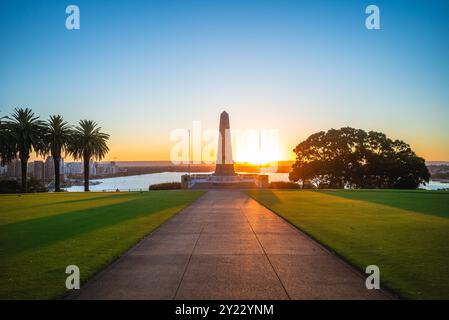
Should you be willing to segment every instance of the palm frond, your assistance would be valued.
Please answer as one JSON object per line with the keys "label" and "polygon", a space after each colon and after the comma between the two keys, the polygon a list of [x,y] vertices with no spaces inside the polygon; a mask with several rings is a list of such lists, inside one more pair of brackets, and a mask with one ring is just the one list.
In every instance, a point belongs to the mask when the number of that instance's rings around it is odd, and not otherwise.
{"label": "palm frond", "polygon": [[38,153],[45,149],[43,137],[46,131],[45,123],[28,108],[16,108],[11,116],[5,117],[6,121],[4,123],[5,129],[9,137],[10,149],[17,153],[20,158],[27,159],[29,158],[29,154],[34,151]]}
{"label": "palm frond", "polygon": [[78,125],[74,128],[71,140],[69,144],[70,146],[68,150],[72,155],[76,159],[80,159],[87,156],[90,158],[92,157],[98,160],[103,159],[109,150],[107,145],[107,141],[111,135],[101,132],[101,129],[96,122],[89,120],[81,120]]}

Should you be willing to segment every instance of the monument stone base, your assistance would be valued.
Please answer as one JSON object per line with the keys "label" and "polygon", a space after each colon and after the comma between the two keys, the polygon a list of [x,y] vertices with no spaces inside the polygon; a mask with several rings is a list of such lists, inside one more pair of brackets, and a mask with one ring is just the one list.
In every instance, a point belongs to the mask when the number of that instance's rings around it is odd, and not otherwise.
{"label": "monument stone base", "polygon": [[215,176],[230,176],[232,177],[237,175],[234,170],[234,165],[232,164],[218,164],[217,163],[215,172],[212,174]]}
{"label": "monument stone base", "polygon": [[183,175],[181,179],[181,187],[184,189],[245,189],[266,188],[269,186],[268,179],[268,175],[250,174],[239,174],[235,173],[233,176],[221,176],[214,174],[203,174]]}

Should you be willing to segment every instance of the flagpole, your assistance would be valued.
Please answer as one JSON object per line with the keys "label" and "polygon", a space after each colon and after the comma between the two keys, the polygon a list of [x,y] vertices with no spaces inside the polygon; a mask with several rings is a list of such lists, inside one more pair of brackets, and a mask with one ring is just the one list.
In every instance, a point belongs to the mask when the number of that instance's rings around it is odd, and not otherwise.
{"label": "flagpole", "polygon": [[191,138],[191,133],[189,128],[188,133],[189,138],[188,143],[188,173],[190,177],[191,174],[190,169],[190,165],[191,151],[191,147],[190,143],[191,144],[190,140]]}

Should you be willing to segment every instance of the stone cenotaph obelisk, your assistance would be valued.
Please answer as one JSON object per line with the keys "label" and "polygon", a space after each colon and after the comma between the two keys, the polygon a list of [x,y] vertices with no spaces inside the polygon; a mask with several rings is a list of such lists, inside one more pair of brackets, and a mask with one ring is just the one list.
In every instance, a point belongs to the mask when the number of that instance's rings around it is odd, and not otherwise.
{"label": "stone cenotaph obelisk", "polygon": [[235,176],[236,174],[234,170],[234,163],[232,157],[232,147],[230,131],[230,127],[229,116],[227,112],[223,111],[220,116],[219,129],[219,137],[218,142],[217,157],[216,166],[214,174],[216,176]]}

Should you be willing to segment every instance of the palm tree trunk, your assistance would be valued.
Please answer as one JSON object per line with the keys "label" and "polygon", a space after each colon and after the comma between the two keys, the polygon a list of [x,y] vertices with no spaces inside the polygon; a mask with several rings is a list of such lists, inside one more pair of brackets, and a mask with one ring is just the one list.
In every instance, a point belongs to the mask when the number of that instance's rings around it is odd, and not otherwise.
{"label": "palm tree trunk", "polygon": [[89,166],[90,156],[89,156],[85,154],[83,155],[84,167],[84,190],[85,192],[89,192]]}
{"label": "palm tree trunk", "polygon": [[55,182],[55,192],[60,192],[60,157],[53,157],[54,164]]}
{"label": "palm tree trunk", "polygon": [[21,158],[21,176],[22,192],[26,193],[27,191],[27,166],[28,158]]}

